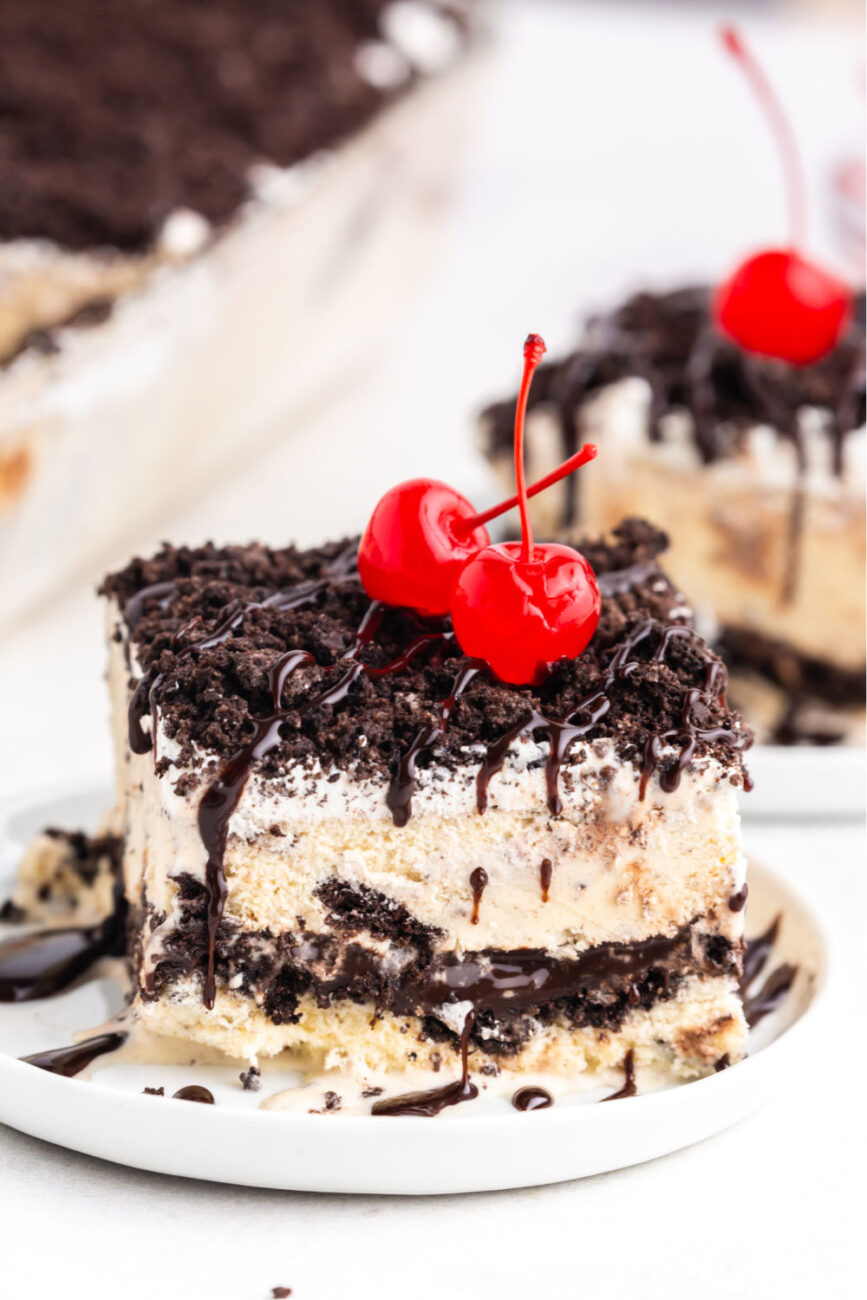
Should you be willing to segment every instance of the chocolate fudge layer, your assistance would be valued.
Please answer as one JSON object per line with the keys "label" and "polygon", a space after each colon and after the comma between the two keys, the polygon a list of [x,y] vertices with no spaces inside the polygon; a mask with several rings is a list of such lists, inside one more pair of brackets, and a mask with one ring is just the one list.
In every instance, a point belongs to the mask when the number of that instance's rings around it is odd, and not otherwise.
{"label": "chocolate fudge layer", "polygon": [[[670,573],[686,591],[703,594],[707,606],[697,611],[722,629],[720,643],[736,676],[732,694],[750,704],[749,718],[771,739],[842,738],[860,729],[864,705],[864,374],[864,298],[858,300],[852,324],[835,349],[818,363],[800,368],[748,354],[713,329],[707,288],[661,294],[639,293],[610,315],[591,320],[581,349],[541,369],[530,398],[535,407],[527,426],[530,477],[544,474],[589,436],[605,446],[580,499],[576,478],[532,502],[538,525],[549,533],[567,533],[580,521],[582,528],[605,529],[627,514],[641,513],[669,522],[672,535]],[[514,401],[491,406],[481,418],[485,451],[506,482],[511,482],[511,429]]]}
{"label": "chocolate fudge layer", "polygon": [[665,536],[633,519],[609,541],[584,544],[604,594],[600,625],[585,655],[557,664],[541,688],[506,687],[459,651],[449,625],[370,603],[358,582],[353,541],[305,551],[249,547],[166,548],[107,579],[113,706],[125,837],[124,884],[139,925],[135,962],[138,1013],[152,1030],[198,1040],[250,1061],[289,1048],[363,1078],[412,1065],[438,1070],[462,1042],[472,1068],[578,1072],[621,1063],[626,1052],[686,1077],[741,1055],[746,1031],[737,992],[743,937],[743,913],[728,904],[744,884],[736,797],[750,736],[725,701],[725,668],[691,626],[690,610],[657,564]]}

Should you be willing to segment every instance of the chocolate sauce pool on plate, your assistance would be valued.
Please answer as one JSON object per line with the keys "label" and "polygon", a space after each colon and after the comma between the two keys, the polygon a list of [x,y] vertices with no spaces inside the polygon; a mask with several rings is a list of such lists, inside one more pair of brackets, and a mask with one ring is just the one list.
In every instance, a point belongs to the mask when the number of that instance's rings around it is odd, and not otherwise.
{"label": "chocolate sauce pool on plate", "polygon": [[116,949],[115,935],[108,935],[104,926],[88,928],[67,928],[38,931],[15,937],[0,944],[0,1002],[24,1002],[48,997],[60,992],[88,970],[95,961]]}
{"label": "chocolate sauce pool on plate", "polygon": [[216,1103],[213,1095],[210,1090],[203,1086],[193,1084],[184,1086],[173,1094],[173,1098],[176,1099],[212,1105]]}
{"label": "chocolate sauce pool on plate", "polygon": [[0,943],[0,1002],[24,1002],[48,997],[61,992],[87,971],[98,959],[108,956],[123,956],[125,948],[126,905],[122,895],[122,882],[118,876],[115,886],[114,911],[99,924],[87,927],[63,927],[34,931],[8,939]]}
{"label": "chocolate sauce pool on plate", "polygon": [[478,1095],[478,1088],[469,1079],[468,1059],[469,1037],[474,1019],[474,1013],[470,1012],[466,1018],[461,1036],[461,1076],[459,1080],[436,1089],[413,1092],[375,1102],[370,1113],[375,1116],[412,1116],[430,1118],[437,1115],[448,1106],[475,1099]]}
{"label": "chocolate sauce pool on plate", "polygon": [[41,1052],[22,1058],[24,1062],[43,1070],[70,1078],[76,1075],[98,1057],[116,1050],[125,1042],[127,1035],[119,1031],[96,1036],[76,1044]]}
{"label": "chocolate sauce pool on plate", "polygon": [[783,963],[772,971],[757,991],[751,988],[764,970],[776,944],[783,916],[779,913],[764,932],[747,942],[744,954],[742,975],[739,986],[747,1023],[751,1030],[763,1019],[778,1008],[786,998],[797,976],[799,968],[789,963]]}
{"label": "chocolate sauce pool on plate", "polygon": [[517,1110],[523,1112],[549,1108],[554,1104],[553,1096],[545,1089],[537,1086],[527,1086],[516,1091],[511,1100],[512,1106]]}

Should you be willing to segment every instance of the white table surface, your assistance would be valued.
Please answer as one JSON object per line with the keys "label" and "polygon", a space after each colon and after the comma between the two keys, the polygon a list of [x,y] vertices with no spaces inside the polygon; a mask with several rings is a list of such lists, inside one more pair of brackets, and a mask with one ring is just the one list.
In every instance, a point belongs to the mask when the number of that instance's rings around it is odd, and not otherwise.
{"label": "white table surface", "polygon": [[[749,823],[748,849],[782,871],[813,900],[830,937],[833,965],[830,993],[813,1029],[813,1050],[773,1104],[729,1133],[647,1166],[548,1189],[436,1200],[352,1199],[248,1190],[176,1180],[102,1164],[3,1129],[0,1135],[0,1293],[18,1296],[142,1300],[266,1300],[273,1285],[292,1286],[294,1300],[579,1296],[651,1300],[676,1293],[721,1296],[849,1297],[862,1273],[864,1131],[863,1050],[849,1042],[854,1024],[863,1036],[864,871],[865,839],[858,823]],[[523,336],[532,327],[556,347],[570,340],[579,311],[641,281],[668,282],[722,271],[743,250],[783,233],[782,194],[775,157],[744,87],[714,47],[708,10],[658,13],[652,6],[536,4],[506,9],[503,37],[460,195],[430,287],[396,333],[365,383],[348,390],[215,491],[138,541],[143,548],[162,536],[315,540],[359,529],[378,491],[403,476],[437,473],[483,499],[487,486],[468,437],[469,411],[515,381]],[[108,770],[101,622],[90,578],[0,645],[0,789],[5,795]],[[791,107],[816,195],[834,157],[858,141],[859,41],[851,32],[750,22],[748,28]],[[834,252],[817,199],[814,247]]]}

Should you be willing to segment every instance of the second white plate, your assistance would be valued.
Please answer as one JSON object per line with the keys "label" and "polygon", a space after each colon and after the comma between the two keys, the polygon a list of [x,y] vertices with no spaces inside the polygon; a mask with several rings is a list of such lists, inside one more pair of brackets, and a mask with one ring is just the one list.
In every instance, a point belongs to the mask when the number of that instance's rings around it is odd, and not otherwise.
{"label": "second white plate", "polygon": [[758,745],[746,755],[747,765],[754,781],[754,789],[742,798],[741,805],[744,816],[859,816],[865,811],[865,780],[867,776],[867,756],[863,747],[854,745],[818,746],[780,746]]}

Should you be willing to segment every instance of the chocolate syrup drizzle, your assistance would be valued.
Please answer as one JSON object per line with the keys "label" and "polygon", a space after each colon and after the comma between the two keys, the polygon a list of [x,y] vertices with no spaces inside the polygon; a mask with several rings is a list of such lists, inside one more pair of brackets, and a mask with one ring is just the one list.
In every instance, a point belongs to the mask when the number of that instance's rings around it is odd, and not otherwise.
{"label": "chocolate syrup drizzle", "polygon": [[78,1074],[99,1056],[115,1051],[125,1042],[127,1035],[121,1032],[113,1032],[96,1036],[73,1045],[52,1049],[21,1058],[25,1062],[43,1070],[70,1078]]}
{"label": "chocolate syrup drizzle", "polygon": [[17,936],[0,943],[0,1001],[17,1003],[45,998],[61,992],[86,972],[98,959],[109,956],[124,956],[125,950],[126,906],[122,890],[122,880],[118,875],[114,888],[114,907],[112,913],[96,926],[49,928]]}
{"label": "chocolate syrup drizzle", "polygon": [[112,917],[99,925],[85,928],[68,927],[38,931],[9,939],[0,944],[0,1002],[23,1002],[49,997],[65,989],[88,970],[99,958],[109,955],[123,956],[124,948],[123,928]]}
{"label": "chocolate syrup drizzle", "polygon": [[512,1106],[519,1111],[523,1112],[549,1108],[554,1104],[554,1100],[550,1093],[544,1088],[535,1086],[527,1086],[516,1091],[511,1100]]}
{"label": "chocolate syrup drizzle", "polygon": [[731,895],[728,901],[728,906],[730,911],[737,913],[743,910],[747,900],[749,891],[748,885],[746,882],[737,892]]}
{"label": "chocolate syrup drizzle", "polygon": [[434,1117],[447,1107],[474,1099],[478,1096],[478,1088],[470,1081],[468,1060],[469,1038],[476,1013],[472,1011],[466,1016],[460,1038],[461,1063],[461,1078],[440,1088],[413,1092],[375,1102],[371,1111],[371,1115]]}
{"label": "chocolate syrup drizzle", "polygon": [[540,878],[541,900],[544,904],[549,901],[550,889],[553,876],[553,865],[551,859],[547,858],[543,858],[540,867]]}
{"label": "chocolate syrup drizzle", "polygon": [[472,890],[473,904],[471,919],[472,924],[478,924],[480,904],[485,889],[489,881],[488,875],[484,868],[476,867],[470,875],[470,885]]}
{"label": "chocolate syrup drizzle", "polygon": [[602,1101],[609,1101],[634,1097],[637,1093],[634,1052],[631,1048],[626,1054],[623,1064],[625,1079],[623,1086],[617,1091],[602,1099]]}
{"label": "chocolate syrup drizzle", "polygon": [[[486,810],[490,780],[502,769],[510,747],[518,738],[541,735],[548,743],[546,770],[547,801],[551,814],[558,817],[562,811],[559,783],[560,769],[573,743],[589,734],[611,707],[610,689],[619,681],[626,679],[638,668],[641,661],[633,657],[635,650],[653,634],[660,637],[651,662],[663,662],[670,642],[677,637],[696,637],[696,632],[682,625],[665,625],[650,617],[638,624],[616,649],[598,687],[561,721],[551,720],[532,708],[521,722],[488,747],[477,777],[477,805],[479,813]],[[719,679],[723,669],[719,662],[710,662],[704,688],[690,688],[685,695],[682,721],[679,728],[649,737],[645,745],[638,798],[644,799],[649,779],[654,770],[660,769],[660,786],[668,793],[678,788],[682,774],[692,759],[699,742],[721,741],[739,749],[749,746],[750,738],[722,727],[700,728],[693,719],[692,711],[702,698],[719,692]],[[661,766],[664,747],[678,744],[681,752],[673,765]]]}
{"label": "chocolate syrup drizzle", "polygon": [[[398,827],[404,827],[410,819],[418,758],[443,736],[456,702],[474,679],[487,666],[478,660],[469,660],[456,675],[449,695],[443,703],[435,721],[419,729],[407,749],[398,759],[397,770],[389,786],[386,796],[386,804],[392,813],[394,824]],[[453,639],[453,633],[441,633],[442,640]]]}
{"label": "chocolate syrup drizzle", "polygon": [[760,935],[747,942],[744,954],[743,969],[739,987],[747,1023],[751,1029],[780,1006],[791,989],[799,970],[798,966],[787,963],[783,963],[771,972],[758,990],[751,992],[751,987],[764,970],[776,944],[783,915],[778,914],[767,929]]}
{"label": "chocolate syrup drizzle", "polygon": [[[198,825],[207,858],[205,879],[208,896],[208,955],[202,1000],[210,1010],[215,1000],[214,948],[228,890],[223,867],[229,823],[255,764],[281,743],[283,725],[289,714],[280,707],[285,682],[299,667],[315,663],[312,653],[293,649],[280,657],[269,672],[272,712],[255,722],[253,736],[224,763],[216,779],[208,786],[199,804]],[[651,661],[662,663],[672,640],[697,636],[690,628],[649,618],[638,624],[615,650],[599,686],[562,720],[550,719],[532,707],[521,722],[487,747],[477,775],[476,788],[478,813],[486,810],[490,781],[503,767],[511,745],[521,737],[540,737],[549,743],[545,768],[548,808],[557,817],[562,811],[559,783],[560,769],[573,742],[587,736],[611,708],[611,689],[640,667],[634,652],[652,637],[658,638]],[[746,748],[751,738],[721,727],[701,729],[693,719],[693,710],[704,697],[715,693],[724,701],[719,682],[720,664],[710,663],[704,688],[686,691],[680,728],[649,737],[643,758],[639,797],[643,800],[651,773],[661,767],[660,782],[665,791],[675,790],[700,741],[721,741],[737,748]],[[299,710],[302,716],[322,706],[340,702],[363,673],[375,679],[404,670],[422,651],[453,641],[454,633],[446,627],[421,633],[395,660],[379,668],[365,663],[357,656],[375,638],[385,610],[381,603],[373,601],[368,608],[351,643],[335,667],[343,671],[330,686],[311,697]],[[288,611],[314,601],[332,582],[358,580],[352,567],[355,556],[351,548],[338,557],[327,577],[278,592],[259,602],[238,602],[225,613],[214,631],[188,638],[200,629],[200,620],[193,619],[176,632],[171,645],[181,658],[221,644],[230,637],[250,610],[269,606]],[[456,703],[479,673],[488,671],[483,661],[468,659],[460,667],[434,721],[420,728],[399,758],[385,798],[396,826],[405,826],[411,815],[418,760],[444,736]],[[163,677],[153,665],[138,683],[129,707],[129,744],[137,755],[152,749],[156,731],[155,696]],[[599,585],[605,594],[637,581],[648,566],[638,564],[620,572],[604,575]],[[133,619],[140,616],[147,597],[166,599],[165,583],[134,596]],[[665,747],[680,747],[675,764],[662,765]],[[149,710],[152,719],[150,736],[143,730],[142,721]]]}

